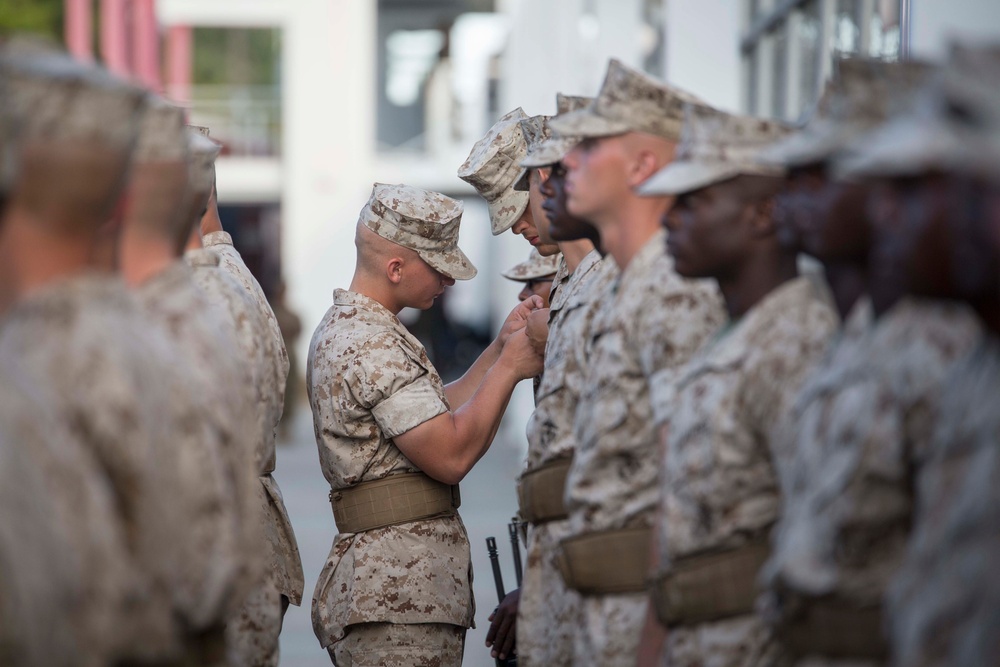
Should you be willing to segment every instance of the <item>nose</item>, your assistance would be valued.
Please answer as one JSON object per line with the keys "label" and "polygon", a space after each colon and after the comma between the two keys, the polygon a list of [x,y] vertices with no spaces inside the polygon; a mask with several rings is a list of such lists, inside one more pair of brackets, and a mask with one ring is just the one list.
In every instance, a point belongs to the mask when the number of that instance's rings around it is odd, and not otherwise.
{"label": "nose", "polygon": [[680,228],[682,222],[680,219],[682,207],[675,205],[666,212],[661,219],[661,223],[668,231],[675,231]]}
{"label": "nose", "polygon": [[578,168],[580,163],[581,149],[579,145],[570,150],[562,160],[564,167],[568,170],[572,170]]}
{"label": "nose", "polygon": [[445,276],[442,276],[442,283],[445,287],[449,287],[453,286],[457,281],[453,278]]}
{"label": "nose", "polygon": [[523,214],[522,217],[517,220],[511,228],[512,232],[517,235],[521,234],[529,227],[527,220]]}
{"label": "nose", "polygon": [[519,293],[518,298],[519,302],[522,302],[529,298],[533,295],[533,292],[528,284],[526,284]]}

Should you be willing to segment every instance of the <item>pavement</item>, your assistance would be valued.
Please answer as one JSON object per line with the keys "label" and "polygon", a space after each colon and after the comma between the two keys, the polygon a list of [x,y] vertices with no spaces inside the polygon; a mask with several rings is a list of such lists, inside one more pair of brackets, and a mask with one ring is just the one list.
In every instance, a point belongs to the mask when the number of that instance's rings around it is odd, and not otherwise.
{"label": "pavement", "polygon": [[[289,606],[281,636],[281,667],[330,667],[331,661],[313,633],[310,615],[312,591],[336,534],[336,530],[328,500],[329,487],[322,475],[308,405],[301,405],[296,413],[287,434],[278,445],[277,466],[274,476],[280,485],[297,538],[305,574],[306,588],[302,607]],[[462,482],[462,506],[460,512],[469,533],[473,560],[476,628],[468,631],[464,667],[490,667],[495,664],[484,644],[488,625],[487,618],[498,602],[485,543],[486,536],[495,536],[498,542],[504,582],[509,590],[515,586],[513,562],[507,526],[516,510],[515,478],[520,469],[523,455],[523,424],[504,424],[490,450]]]}

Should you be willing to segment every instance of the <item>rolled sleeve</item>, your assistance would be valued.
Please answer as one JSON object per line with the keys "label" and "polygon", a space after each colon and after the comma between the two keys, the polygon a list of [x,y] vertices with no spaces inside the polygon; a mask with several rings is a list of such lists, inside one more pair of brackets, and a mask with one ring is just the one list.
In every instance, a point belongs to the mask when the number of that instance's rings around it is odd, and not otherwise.
{"label": "rolled sleeve", "polygon": [[393,438],[412,429],[437,416],[448,411],[448,407],[441,399],[430,377],[424,376],[401,388],[372,408],[372,413],[378,425],[386,437]]}

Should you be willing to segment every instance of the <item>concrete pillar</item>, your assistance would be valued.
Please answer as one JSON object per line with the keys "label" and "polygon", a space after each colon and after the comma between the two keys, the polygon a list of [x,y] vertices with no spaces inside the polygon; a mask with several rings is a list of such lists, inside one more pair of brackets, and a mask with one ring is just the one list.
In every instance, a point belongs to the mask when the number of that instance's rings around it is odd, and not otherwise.
{"label": "concrete pillar", "polygon": [[165,87],[166,93],[176,104],[187,105],[191,100],[191,90],[193,67],[193,29],[189,26],[181,25],[167,27],[165,49]]}
{"label": "concrete pillar", "polygon": [[128,4],[127,0],[101,0],[101,30],[100,41],[102,58],[106,67],[112,72],[120,76],[127,77],[130,73],[128,48],[127,17]]}
{"label": "concrete pillar", "polygon": [[153,91],[162,92],[162,85],[160,67],[159,28],[155,12],[155,0],[132,0],[133,5],[132,22],[132,56],[131,60],[133,72],[138,81]]}
{"label": "concrete pillar", "polygon": [[739,51],[742,4],[731,0],[669,0],[667,4],[666,21],[667,80],[700,96],[713,105],[729,111],[740,111],[740,88],[741,60]]}
{"label": "concrete pillar", "polygon": [[283,227],[283,257],[291,304],[300,311],[307,334],[301,338],[304,352],[311,333],[331,303],[333,288],[349,286],[355,262],[353,240],[358,214],[368,198],[374,177],[375,128],[372,107],[375,70],[376,3],[351,0],[298,0],[284,5],[289,13],[283,38],[283,147],[284,183],[282,203]]}
{"label": "concrete pillar", "polygon": [[92,9],[91,0],[64,0],[65,24],[64,37],[67,49],[75,58],[88,62],[93,60],[92,31]]}

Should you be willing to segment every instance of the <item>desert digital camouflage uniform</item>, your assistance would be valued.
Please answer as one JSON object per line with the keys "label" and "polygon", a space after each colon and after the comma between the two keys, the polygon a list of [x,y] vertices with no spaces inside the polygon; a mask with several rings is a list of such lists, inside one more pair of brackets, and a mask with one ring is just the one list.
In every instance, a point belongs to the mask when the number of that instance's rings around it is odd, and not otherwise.
{"label": "desert digital camouflage uniform", "polygon": [[264,532],[272,550],[267,565],[271,578],[281,594],[286,596],[292,604],[300,606],[304,585],[301,560],[293,528],[278,485],[272,475],[276,467],[275,439],[284,404],[284,395],[289,362],[283,339],[274,314],[258,282],[250,272],[232,243],[231,236],[225,232],[214,232],[203,237],[204,247],[219,255],[222,269],[229,273],[241,283],[254,302],[266,327],[269,350],[265,358],[268,372],[263,375],[267,410],[265,417],[271,429],[271,438],[261,443],[265,449],[259,452],[260,479],[269,496],[268,521]]}
{"label": "desert digital camouflage uniform", "polygon": [[[456,512],[439,516],[417,519],[355,533],[340,532],[336,537],[314,590],[312,615],[315,634],[336,664],[370,664],[396,664],[400,659],[400,646],[409,642],[411,664],[460,665],[466,629],[472,625],[474,610],[470,546],[464,524]],[[322,471],[331,486],[331,501],[337,492],[398,473],[420,472],[394,444],[393,438],[451,410],[442,381],[420,343],[385,306],[362,294],[337,288],[332,305],[317,328],[310,343],[307,383]],[[413,250],[428,266],[457,281],[475,277],[476,269],[457,245],[463,204],[443,195],[407,186],[376,183],[358,222],[384,239]],[[385,626],[423,626],[406,629]],[[382,632],[392,635],[387,643]]]}
{"label": "desert digital camouflage uniform", "polygon": [[[858,303],[839,343],[820,370],[806,385],[783,428],[781,447],[797,455],[788,473],[786,508],[775,533],[774,550],[761,578],[778,596],[766,595],[760,607],[775,611],[780,630],[794,622],[815,599],[828,598],[858,609],[879,609],[891,576],[900,568],[912,514],[912,476],[914,464],[924,456],[936,422],[937,402],[944,378],[955,363],[973,348],[980,328],[973,314],[963,305],[906,298],[871,325],[866,326],[868,300]],[[806,654],[800,665],[881,665],[880,659],[859,657],[849,660]]]}
{"label": "desert digital camouflage uniform", "polygon": [[[393,474],[418,470],[393,443],[392,438],[450,410],[442,382],[421,345],[388,309],[364,295],[339,289],[334,292],[334,303],[315,332],[310,348],[308,382],[323,472],[334,491]],[[374,623],[409,624],[448,624],[462,628],[471,626],[474,608],[471,585],[471,558],[467,532],[458,514],[448,517],[414,521],[355,534],[338,534],[318,580],[313,599],[313,624],[321,643],[341,660],[340,643],[353,625]]]}
{"label": "desert digital camouflage uniform", "polygon": [[[221,267],[218,254],[205,247],[185,253],[185,260],[193,269],[193,278],[213,308],[225,316],[226,334],[234,337],[238,344],[239,358],[244,365],[243,374],[250,376],[254,417],[251,421],[253,436],[243,445],[253,458],[255,471],[259,471],[262,461],[266,459],[274,428],[265,417],[269,408],[268,386],[271,377],[267,356],[271,350],[269,340],[262,334],[266,329],[257,305],[239,281]],[[249,572],[248,592],[238,608],[229,609],[230,617],[226,627],[226,643],[231,664],[276,666],[279,658],[279,639],[282,623],[281,594],[267,570],[272,552],[269,548],[263,551],[264,573],[258,570]],[[264,484],[252,484],[255,499],[252,510],[259,529],[250,534],[258,537],[275,528],[270,519],[271,497]],[[253,548],[260,551],[260,541]]]}
{"label": "desert digital camouflage uniform", "polygon": [[[554,282],[549,321],[549,335],[546,346],[545,367],[537,395],[536,408],[527,426],[528,448],[526,472],[559,458],[572,455],[575,449],[573,422],[578,398],[582,390],[583,370],[574,352],[585,340],[589,323],[588,308],[615,263],[594,250],[585,257],[572,274],[562,271],[566,278],[558,286]],[[517,631],[517,650],[519,665],[568,665],[572,663],[573,636],[578,630],[578,617],[581,600],[578,593],[566,587],[559,573],[555,560],[559,543],[567,534],[567,520],[552,520],[532,526],[530,530],[527,557],[518,610]]]}
{"label": "desert digital camouflage uniform", "polygon": [[145,313],[120,280],[106,274],[83,274],[43,288],[17,303],[7,314],[0,336],[0,359],[16,360],[28,382],[35,383],[51,396],[53,410],[79,439],[110,481],[135,576],[124,615],[117,629],[134,660],[161,660],[178,650],[171,587],[177,582],[185,507],[176,501],[181,495],[178,458],[173,447],[173,407],[181,386],[173,369],[179,364],[172,347],[157,327],[150,327]]}
{"label": "desert digital camouflage uniform", "polygon": [[260,568],[256,546],[259,542],[253,453],[246,443],[253,441],[251,376],[235,352],[240,347],[222,312],[216,310],[195,281],[193,268],[180,260],[141,284],[135,292],[152,320],[162,326],[184,360],[183,372],[189,391],[182,429],[173,433],[186,485],[185,499],[191,503],[186,578],[175,586],[192,630],[204,630],[224,623],[231,600],[246,595],[247,576]]}
{"label": "desert digital camouflage uniform", "polygon": [[[666,422],[667,439],[660,484],[664,520],[658,527],[662,572],[669,572],[673,561],[704,553],[721,552],[765,539],[777,517],[782,498],[773,460],[782,454],[772,447],[772,429],[794,400],[802,381],[823,352],[837,321],[834,313],[806,277],[795,278],[775,289],[742,317],[719,331],[694,357],[672,383],[672,409]],[[742,666],[779,664],[781,651],[763,622],[752,613],[726,619],[669,628],[664,663],[685,667],[704,664]]]}
{"label": "desert digital camouflage uniform", "polygon": [[0,524],[0,663],[25,667],[73,666],[104,667],[123,653],[118,631],[135,578],[134,565],[127,553],[123,525],[117,514],[109,481],[95,459],[52,410],[53,398],[23,375],[16,364],[4,361],[0,370],[0,512],[4,519]]}
{"label": "desert digital camouflage uniform", "polygon": [[[666,233],[660,230],[646,243],[624,270],[616,274],[594,318],[587,343],[592,347],[575,416],[576,453],[567,481],[567,500],[570,536],[625,528],[652,527],[658,499],[657,473],[660,456],[647,379],[657,371],[680,368],[723,321],[724,314],[716,287],[707,281],[688,281],[677,276],[665,245]],[[585,597],[574,653],[577,664],[612,665],[633,663],[649,596],[644,593]]]}
{"label": "desert digital camouflage uniform", "polygon": [[953,370],[943,393],[937,425],[929,452],[920,464],[915,487],[916,503],[913,530],[903,565],[891,584],[888,599],[893,664],[919,667],[993,664],[1000,653],[1000,589],[993,570],[1000,554],[1000,485],[1000,415],[995,398],[1000,394],[1000,345],[995,337],[985,337],[976,350]]}

